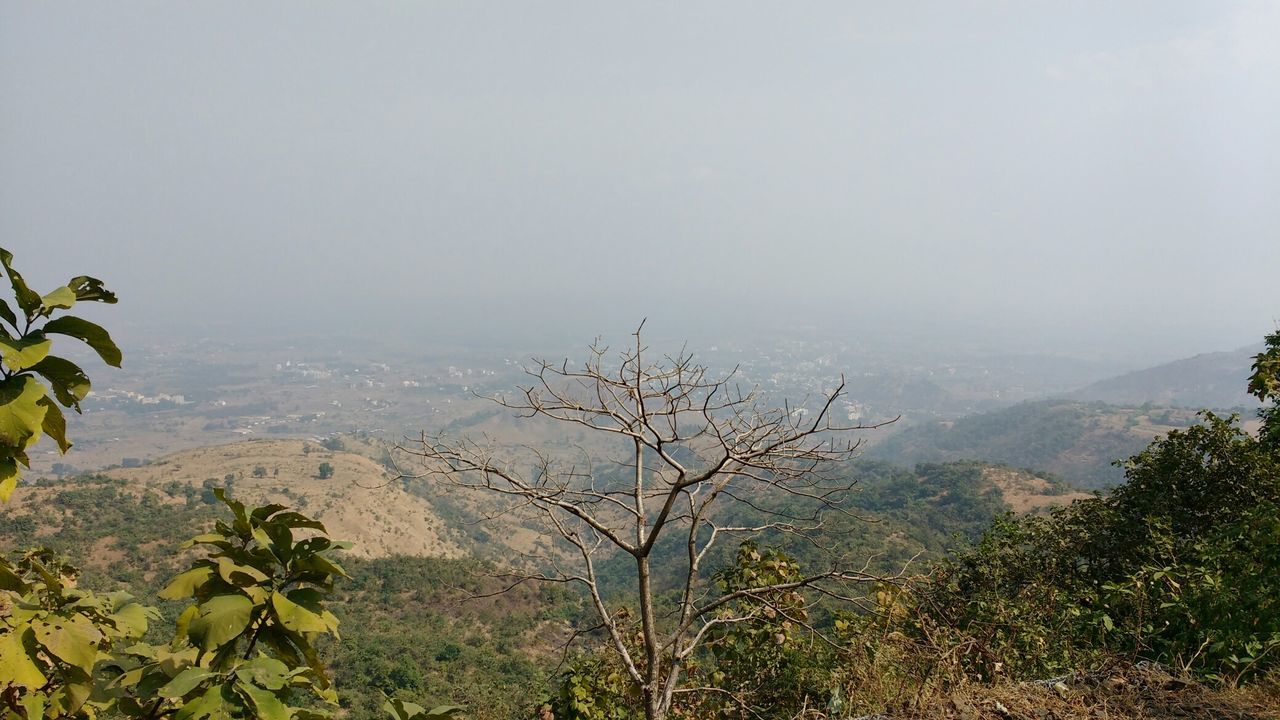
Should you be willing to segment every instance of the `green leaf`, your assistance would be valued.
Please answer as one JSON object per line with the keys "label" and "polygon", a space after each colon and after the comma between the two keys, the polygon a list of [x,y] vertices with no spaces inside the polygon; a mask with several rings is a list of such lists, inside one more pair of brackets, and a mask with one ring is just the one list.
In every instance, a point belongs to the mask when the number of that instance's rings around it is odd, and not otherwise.
{"label": "green leaf", "polygon": [[1,556],[0,558],[0,591],[9,591],[21,594],[25,594],[30,590],[27,584]]}
{"label": "green leaf", "polygon": [[398,698],[388,698],[383,706],[383,710],[396,720],[409,720],[417,715],[425,712],[425,708],[414,703],[402,701]]}
{"label": "green leaf", "polygon": [[300,591],[295,590],[287,596],[277,591],[272,594],[271,601],[276,617],[284,627],[292,631],[301,633],[314,632],[325,632],[331,630],[329,621],[325,618],[323,613],[328,611],[317,611],[306,607],[293,599]]}
{"label": "green leaf", "polygon": [[47,699],[44,695],[37,693],[27,693],[21,697],[20,703],[26,713],[26,720],[43,720],[47,703]]}
{"label": "green leaf", "polygon": [[18,372],[30,368],[41,361],[48,355],[52,345],[52,341],[48,339],[40,332],[34,332],[25,337],[14,339],[0,337],[0,357],[11,372]]}
{"label": "green leaf", "polygon": [[47,395],[38,401],[46,410],[42,425],[43,432],[55,440],[60,450],[64,455],[73,445],[66,440],[66,423],[65,418],[57,404]]}
{"label": "green leaf", "polygon": [[20,474],[17,462],[13,457],[0,457],[0,502],[8,502],[12,493],[16,488],[18,479]]}
{"label": "green leaf", "polygon": [[270,691],[248,684],[237,684],[237,689],[248,698],[256,711],[253,716],[259,720],[290,720],[290,713],[288,708]]}
{"label": "green leaf", "polygon": [[174,716],[174,720],[229,720],[234,717],[233,712],[235,705],[228,701],[226,686],[220,685],[214,685],[200,697],[183,705]]}
{"label": "green leaf", "polygon": [[166,698],[180,698],[185,696],[197,687],[200,683],[217,674],[207,669],[198,667],[189,667],[181,672],[156,692],[158,696]]}
{"label": "green leaf", "polygon": [[29,628],[21,632],[10,632],[0,635],[0,676],[5,684],[26,688],[35,691],[49,682],[33,659],[34,651],[34,636]]}
{"label": "green leaf", "polygon": [[28,318],[34,317],[41,306],[41,299],[39,294],[29,288],[20,274],[12,268],[13,255],[7,250],[0,248],[0,263],[8,275],[19,306]]}
{"label": "green leaf", "polygon": [[[321,554],[315,554],[304,556],[299,552],[295,553],[294,567],[298,570],[316,572],[328,576],[338,576],[346,578],[350,577],[337,562]],[[298,548],[302,547],[303,543],[299,543]]]}
{"label": "green leaf", "polygon": [[251,511],[250,516],[255,519],[261,521],[265,520],[276,513],[281,511],[287,509],[287,506],[275,503],[258,507]]}
{"label": "green leaf", "polygon": [[6,301],[0,298],[0,318],[2,318],[17,330],[17,317]]}
{"label": "green leaf", "polygon": [[64,617],[54,615],[46,621],[34,620],[31,625],[36,638],[45,649],[63,661],[82,670],[87,674],[92,673],[98,652],[98,645],[103,639],[102,633],[87,619],[79,615]]}
{"label": "green leaf", "polygon": [[206,651],[213,651],[233,641],[246,631],[251,621],[254,608],[254,604],[249,598],[239,594],[217,595],[199,605],[199,614],[191,620],[188,631],[194,645]]}
{"label": "green leaf", "polygon": [[39,402],[45,395],[45,389],[34,377],[23,375],[0,380],[0,446],[8,448],[15,452],[23,450],[37,439],[42,429],[46,407]]}
{"label": "green leaf", "polygon": [[224,488],[215,488],[214,493],[215,497],[224,503],[232,512],[234,517],[233,526],[234,532],[242,538],[248,540],[251,536],[251,526],[244,506],[241,502],[228,498]]}
{"label": "green leaf", "polygon": [[198,544],[211,544],[230,547],[225,535],[218,533],[206,533],[195,536],[183,543],[180,547],[184,549],[191,547]]}
{"label": "green leaf", "polygon": [[140,638],[147,632],[151,615],[147,608],[137,603],[129,603],[120,607],[109,616],[115,625],[129,637]]}
{"label": "green leaf", "polygon": [[63,286],[43,296],[41,314],[47,317],[56,309],[69,309],[73,307],[78,299],[75,291],[70,286]]}
{"label": "green leaf", "polygon": [[235,672],[238,678],[247,683],[252,683],[270,690],[279,690],[284,688],[293,673],[286,664],[278,660],[259,653],[256,658],[239,666]]}
{"label": "green leaf", "polygon": [[267,580],[267,575],[253,567],[236,563],[227,557],[217,557],[216,561],[219,575],[227,583],[236,586],[244,586],[256,584]]}
{"label": "green leaf", "polygon": [[215,569],[209,566],[200,566],[184,572],[175,577],[157,596],[163,599],[178,600],[194,597],[201,586],[214,576]]}
{"label": "green leaf", "polygon": [[100,326],[86,320],[73,316],[64,316],[52,320],[45,324],[42,329],[46,333],[52,333],[68,335],[79,339],[85,342],[98,353],[104,362],[113,367],[120,367],[122,359],[122,354],[106,330]]}
{"label": "green leaf", "polygon": [[85,672],[84,676],[74,680],[64,677],[65,682],[60,691],[52,693],[52,700],[61,705],[59,715],[74,717],[79,709],[84,705],[92,693],[93,685],[91,676]]}
{"label": "green leaf", "polygon": [[88,301],[101,302],[107,304],[114,304],[118,301],[116,295],[104,287],[101,280],[88,276],[78,276],[71,279],[68,284],[75,294],[76,299],[80,301]]}
{"label": "green leaf", "polygon": [[445,705],[433,707],[429,710],[417,704],[403,701],[398,698],[388,698],[382,708],[395,720],[448,720],[464,710],[462,706]]}
{"label": "green leaf", "polygon": [[323,532],[327,532],[323,524],[306,516],[296,512],[280,513],[270,520],[274,523],[282,523],[291,528],[306,528],[315,529]]}
{"label": "green leaf", "polygon": [[40,374],[48,381],[58,401],[65,407],[73,407],[80,413],[79,402],[87,396],[91,388],[90,380],[83,370],[74,363],[56,356],[47,356],[29,369]]}

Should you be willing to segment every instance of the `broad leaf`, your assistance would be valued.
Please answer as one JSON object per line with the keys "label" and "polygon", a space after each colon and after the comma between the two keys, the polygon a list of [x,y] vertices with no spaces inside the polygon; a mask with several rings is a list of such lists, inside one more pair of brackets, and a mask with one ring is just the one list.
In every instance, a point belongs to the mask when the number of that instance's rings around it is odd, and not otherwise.
{"label": "broad leaf", "polygon": [[77,296],[74,290],[68,286],[63,286],[43,296],[41,314],[47,317],[56,309],[71,309],[75,304],[77,300]]}
{"label": "broad leaf", "polygon": [[54,704],[60,705],[60,716],[75,716],[76,712],[82,707],[92,694],[93,684],[91,676],[86,673],[75,679],[64,675],[64,683],[59,692],[51,693],[51,699]]}
{"label": "broad leaf", "polygon": [[267,576],[256,568],[246,565],[238,564],[227,557],[217,557],[216,561],[219,575],[227,583],[238,587],[255,584],[267,580]]}
{"label": "broad leaf", "polygon": [[75,615],[68,617],[52,616],[46,621],[35,620],[31,623],[36,638],[45,649],[63,661],[82,670],[87,674],[92,672],[98,654],[98,645],[103,639],[102,633],[87,619],[79,615]]}
{"label": "broad leaf", "polygon": [[233,717],[234,704],[230,703],[225,687],[221,685],[215,685],[198,698],[185,704],[179,709],[174,717],[175,720],[228,720]]}
{"label": "broad leaf", "polygon": [[88,276],[78,276],[69,280],[68,287],[72,289],[77,300],[100,302],[107,304],[114,304],[118,301],[116,295],[104,287],[101,280]]}
{"label": "broad leaf", "polygon": [[91,388],[90,380],[83,370],[74,363],[57,356],[48,356],[29,368],[34,372],[38,373],[48,381],[59,403],[66,407],[73,407],[80,413],[79,402],[87,396]]}
{"label": "broad leaf", "polygon": [[11,685],[35,691],[49,682],[33,659],[34,652],[32,632],[28,629],[22,632],[10,632],[0,635],[0,685]]}
{"label": "broad leaf", "polygon": [[20,703],[26,714],[26,720],[43,720],[47,704],[47,699],[44,695],[37,693],[27,693],[21,697]]}
{"label": "broad leaf", "polygon": [[0,456],[0,502],[7,502],[13,492],[16,488],[20,472],[18,466],[16,459],[12,457],[4,457]]}
{"label": "broad leaf", "polygon": [[19,329],[17,326],[17,318],[14,312],[7,302],[0,298],[0,318],[2,318],[17,330]]}
{"label": "broad leaf", "polygon": [[235,671],[237,677],[247,683],[252,683],[270,690],[279,690],[284,688],[293,673],[285,663],[260,653],[256,658],[239,666]]}
{"label": "broad leaf", "polygon": [[68,335],[82,340],[97,352],[104,362],[114,367],[120,367],[122,358],[121,352],[105,329],[91,322],[75,316],[63,316],[50,321],[43,326],[43,332]]}
{"label": "broad leaf", "polygon": [[328,611],[317,611],[306,607],[289,596],[297,597],[298,591],[293,591],[287,596],[279,592],[274,592],[271,597],[271,603],[277,618],[283,626],[292,631],[301,633],[316,632],[325,632],[330,630],[329,620],[321,614]]}
{"label": "broad leaf", "polygon": [[19,306],[28,318],[33,318],[41,306],[41,298],[39,294],[29,288],[20,274],[12,268],[13,255],[7,250],[0,248],[0,263],[8,275]]}
{"label": "broad leaf", "polygon": [[158,696],[166,698],[180,698],[185,696],[197,687],[200,683],[217,674],[207,669],[198,667],[189,667],[181,672],[156,692]]}
{"label": "broad leaf", "polygon": [[213,492],[216,498],[223,502],[232,512],[234,517],[233,526],[234,532],[239,536],[247,540],[251,535],[251,526],[244,506],[241,502],[228,498],[224,488],[215,488]]}
{"label": "broad leaf", "polygon": [[290,720],[290,711],[272,692],[249,684],[239,683],[236,688],[249,699],[255,710],[254,717],[258,720]]}
{"label": "broad leaf", "polygon": [[198,544],[212,544],[221,547],[229,548],[232,546],[226,541],[226,536],[220,533],[206,533],[195,536],[183,543],[180,547],[184,549],[191,547]]}
{"label": "broad leaf", "polygon": [[296,512],[287,512],[275,516],[271,521],[285,524],[287,527],[296,528],[300,527],[314,529],[318,530],[322,532],[327,532],[323,524],[306,516]]}
{"label": "broad leaf", "polygon": [[273,503],[255,508],[250,514],[252,518],[256,519],[260,521],[265,520],[276,513],[287,509],[287,506]]}
{"label": "broad leaf", "polygon": [[184,572],[175,577],[158,595],[161,599],[178,600],[194,597],[201,586],[215,575],[214,568],[207,566],[200,566]]}
{"label": "broad leaf", "polygon": [[41,332],[34,332],[22,338],[12,339],[0,337],[0,357],[11,372],[19,372],[32,367],[47,357],[52,346],[52,341],[48,339]]}
{"label": "broad leaf", "polygon": [[64,455],[72,445],[66,438],[66,423],[65,418],[57,404],[46,395],[38,401],[46,410],[42,425],[43,432],[55,440],[60,450]]}
{"label": "broad leaf", "polygon": [[199,614],[189,623],[188,632],[195,646],[207,651],[213,651],[233,641],[246,631],[251,621],[254,605],[249,598],[239,594],[214,596],[199,606]]}
{"label": "broad leaf", "polygon": [[137,603],[128,603],[120,607],[109,616],[116,626],[129,637],[139,638],[146,634],[151,616],[147,608]]}
{"label": "broad leaf", "polygon": [[464,708],[460,706],[437,706],[428,710],[419,704],[403,701],[398,698],[388,698],[382,709],[395,720],[447,720],[462,712]]}
{"label": "broad leaf", "polygon": [[42,429],[46,407],[39,402],[45,395],[45,388],[32,376],[21,375],[0,381],[0,446],[9,448],[14,452],[22,450],[37,439]]}

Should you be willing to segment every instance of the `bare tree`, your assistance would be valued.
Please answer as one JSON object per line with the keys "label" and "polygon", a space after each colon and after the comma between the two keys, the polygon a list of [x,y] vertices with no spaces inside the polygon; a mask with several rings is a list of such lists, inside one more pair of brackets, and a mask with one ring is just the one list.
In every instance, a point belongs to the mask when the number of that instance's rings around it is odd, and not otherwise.
{"label": "bare tree", "polygon": [[[752,620],[756,613],[739,611],[745,601],[776,607],[770,599],[806,588],[847,598],[847,583],[880,580],[867,572],[834,566],[787,582],[724,590],[707,580],[703,566],[713,546],[724,538],[772,532],[810,536],[822,528],[824,512],[841,511],[852,481],[832,479],[824,470],[855,455],[860,443],[850,433],[880,426],[855,424],[836,419],[844,392],[844,378],[810,408],[766,407],[756,387],[745,391],[735,383],[736,370],[716,379],[687,352],[651,359],[637,329],[633,343],[611,368],[608,349],[597,340],[581,368],[538,361],[526,371],[533,382],[514,397],[496,396],[492,400],[527,417],[539,417],[579,426],[618,441],[620,455],[600,464],[595,458],[570,461],[533,448],[500,451],[486,443],[423,434],[414,444],[399,448],[420,460],[423,469],[413,475],[490,493],[506,500],[501,512],[533,513],[551,534],[567,543],[567,559],[547,559],[542,570],[522,574],[519,578],[579,584],[586,590],[608,641],[643,699],[646,718],[663,718],[670,710],[687,662],[715,627]],[[628,597],[638,606],[640,642],[634,642],[620,621],[623,604],[611,604],[600,586],[599,563],[620,552],[634,559],[635,594]],[[656,611],[652,560],[659,539],[673,535],[681,546],[676,607],[664,615]],[[771,495],[789,497],[808,510],[802,516],[765,501]]]}

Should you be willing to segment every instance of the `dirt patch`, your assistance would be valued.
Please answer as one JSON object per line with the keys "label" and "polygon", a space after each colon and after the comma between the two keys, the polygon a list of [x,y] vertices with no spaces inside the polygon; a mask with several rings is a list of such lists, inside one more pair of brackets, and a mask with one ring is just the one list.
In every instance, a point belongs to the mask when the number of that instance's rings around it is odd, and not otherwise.
{"label": "dirt patch", "polygon": [[1005,502],[1017,513],[1025,513],[1042,511],[1057,505],[1066,505],[1078,499],[1085,499],[1093,496],[1082,492],[1058,492],[1050,481],[1024,471],[1000,467],[987,467],[983,469],[983,477],[998,487],[1001,491]]}
{"label": "dirt patch", "polygon": [[111,535],[99,538],[95,541],[90,552],[86,554],[85,566],[97,569],[104,569],[124,560],[127,554],[118,546],[118,538]]}

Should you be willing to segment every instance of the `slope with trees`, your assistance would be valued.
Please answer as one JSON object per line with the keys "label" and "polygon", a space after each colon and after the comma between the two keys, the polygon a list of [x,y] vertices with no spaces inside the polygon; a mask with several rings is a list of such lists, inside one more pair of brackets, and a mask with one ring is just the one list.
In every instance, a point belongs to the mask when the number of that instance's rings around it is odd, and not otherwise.
{"label": "slope with trees", "polygon": [[[848,434],[868,427],[836,421],[831,411],[844,390],[842,382],[823,396],[813,409],[762,406],[756,391],[736,388],[731,377],[714,378],[688,355],[664,356],[647,350],[637,329],[633,342],[610,368],[607,348],[596,343],[582,368],[540,362],[529,372],[534,382],[516,398],[494,398],[501,406],[617,438],[616,455],[560,458],[533,450],[522,456],[469,440],[425,435],[407,451],[425,463],[422,475],[489,494],[502,504],[499,513],[530,513],[572,550],[572,559],[543,558],[544,570],[523,575],[520,580],[573,584],[585,592],[629,685],[640,698],[645,718],[667,717],[678,694],[690,691],[681,681],[704,643],[727,626],[751,622],[759,611],[757,602],[773,605],[805,588],[837,597],[849,594],[848,584],[877,581],[864,567],[837,562],[803,575],[762,575],[731,586],[709,582],[704,561],[720,541],[747,539],[767,531],[813,537],[823,526],[823,512],[841,511],[851,485],[846,479],[826,475],[828,467],[853,456],[859,445]],[[661,615],[654,581],[656,549],[670,535],[678,538],[682,549],[668,613]],[[614,555],[629,558],[631,587],[624,602],[611,601],[597,572],[601,562]],[[811,504],[802,515],[767,510],[769,498],[801,499]],[[748,524],[738,524],[723,508],[744,504],[764,513]],[[635,628],[626,620],[635,612]]]}

